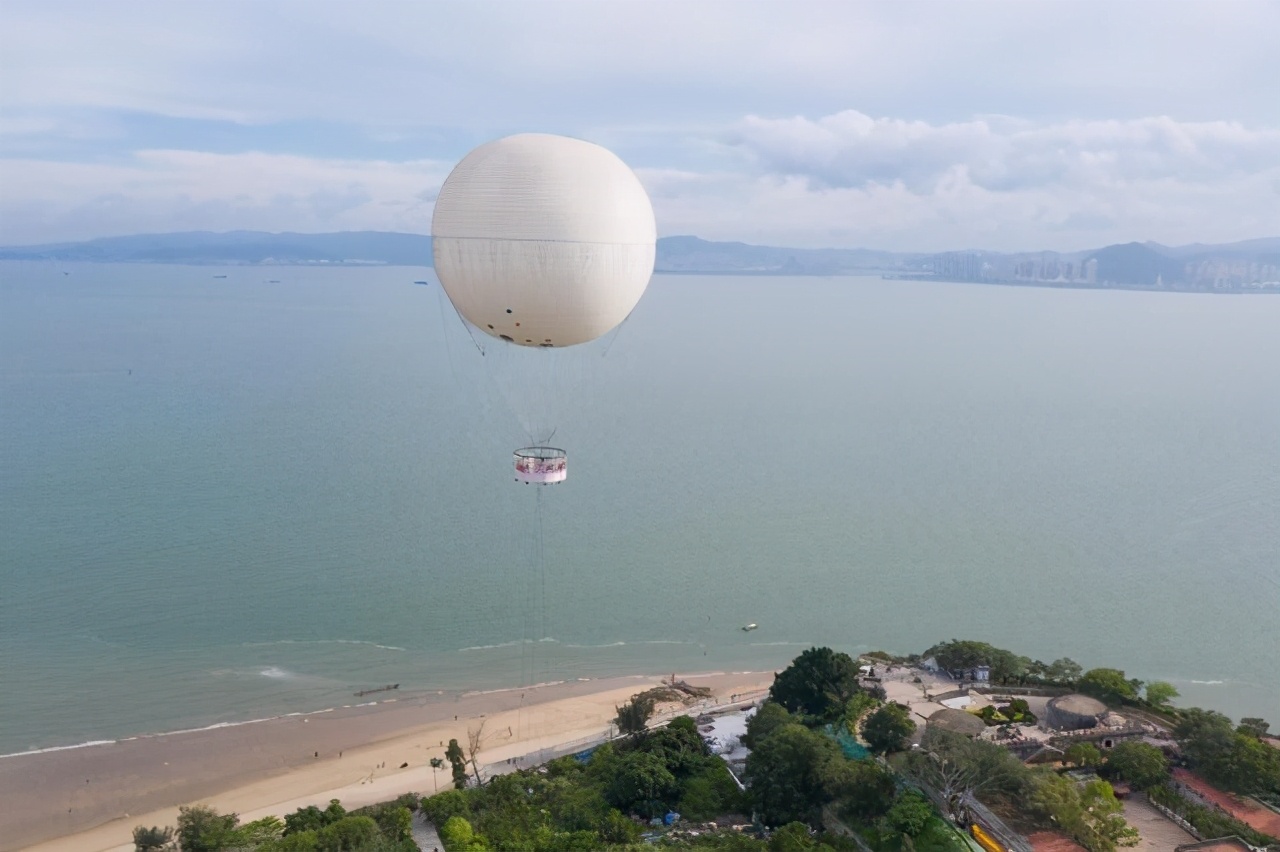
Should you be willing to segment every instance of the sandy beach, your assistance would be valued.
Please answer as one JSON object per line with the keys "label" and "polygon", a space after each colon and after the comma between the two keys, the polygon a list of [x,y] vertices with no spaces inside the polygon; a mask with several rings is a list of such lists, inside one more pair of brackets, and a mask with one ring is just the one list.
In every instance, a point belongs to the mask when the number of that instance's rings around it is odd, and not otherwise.
{"label": "sandy beach", "polygon": [[[605,737],[616,707],[635,693],[661,683],[661,676],[638,676],[563,683],[486,692],[409,694],[374,703],[204,730],[138,737],[106,744],[0,758],[0,850],[32,849],[41,852],[96,852],[132,850],[132,831],[135,825],[174,825],[179,805],[201,802],[250,820],[340,798],[348,809],[389,799],[405,792],[430,793],[449,784],[449,769],[432,770],[429,759],[442,756],[450,737],[466,744],[468,731],[484,723],[481,763],[504,765],[513,758],[535,762]],[[678,676],[693,685],[709,687],[714,696],[689,710],[758,698],[772,682],[773,672]],[[688,711],[669,705],[659,709],[666,716]]]}

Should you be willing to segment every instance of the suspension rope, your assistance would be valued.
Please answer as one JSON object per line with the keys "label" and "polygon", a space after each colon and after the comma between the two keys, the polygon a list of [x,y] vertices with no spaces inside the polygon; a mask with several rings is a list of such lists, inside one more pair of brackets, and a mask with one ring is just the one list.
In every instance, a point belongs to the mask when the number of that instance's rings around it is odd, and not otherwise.
{"label": "suspension rope", "polygon": [[466,331],[473,344],[482,357],[486,354],[484,346],[476,339],[471,325],[463,317],[451,300],[444,293],[442,286],[439,290],[444,296],[463,327]]}
{"label": "suspension rope", "polygon": [[538,641],[548,638],[547,599],[546,594],[546,577],[545,554],[542,486],[539,486],[536,496],[537,546],[537,564],[539,583],[539,601],[541,616],[541,635]]}
{"label": "suspension rope", "polygon": [[614,343],[620,335],[623,327],[629,318],[626,318],[607,335],[606,345],[600,357],[603,359],[607,356]]}

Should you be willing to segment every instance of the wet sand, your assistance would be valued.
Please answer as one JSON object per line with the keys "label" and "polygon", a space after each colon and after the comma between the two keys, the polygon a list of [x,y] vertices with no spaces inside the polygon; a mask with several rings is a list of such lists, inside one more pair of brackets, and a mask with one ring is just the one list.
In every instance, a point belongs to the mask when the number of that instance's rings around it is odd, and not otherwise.
{"label": "wet sand", "polygon": [[[500,764],[529,754],[535,760],[606,735],[616,707],[635,693],[661,683],[659,675],[582,681],[481,693],[403,695],[369,706],[352,707],[206,730],[142,737],[108,744],[2,758],[0,764],[0,851],[34,848],[44,852],[92,852],[132,849],[132,828],[137,825],[174,825],[178,805],[202,802],[249,820],[339,798],[348,808],[385,800],[409,791],[426,794],[449,785],[449,768],[431,770],[429,758],[442,757],[450,737],[466,746],[468,730],[485,724],[480,762]],[[710,687],[716,697],[706,704],[727,702],[735,695],[757,695],[772,683],[773,672],[680,676],[691,684]]]}

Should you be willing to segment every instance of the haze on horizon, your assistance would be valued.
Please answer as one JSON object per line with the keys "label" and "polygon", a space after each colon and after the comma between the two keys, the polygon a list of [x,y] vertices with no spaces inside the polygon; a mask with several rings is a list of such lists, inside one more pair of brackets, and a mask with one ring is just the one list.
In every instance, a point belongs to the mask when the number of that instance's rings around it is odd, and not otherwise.
{"label": "haze on horizon", "polygon": [[427,233],[438,186],[459,157],[479,142],[522,130],[561,133],[605,144],[634,167],[653,198],[661,233],[804,247],[865,247],[895,250],[1073,250],[1135,240],[1174,244],[1236,241],[1280,232],[1280,57],[1274,50],[1280,3],[923,3],[544,2],[540,3],[72,2],[5,0],[0,18],[0,245],[43,243],[143,232],[250,229],[280,231],[380,230]]}

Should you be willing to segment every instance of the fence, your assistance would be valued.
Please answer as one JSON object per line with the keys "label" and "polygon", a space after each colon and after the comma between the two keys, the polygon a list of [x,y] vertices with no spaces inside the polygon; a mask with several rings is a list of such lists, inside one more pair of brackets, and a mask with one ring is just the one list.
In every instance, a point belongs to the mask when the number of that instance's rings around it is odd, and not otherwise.
{"label": "fence", "polygon": [[1181,816],[1169,808],[1154,799],[1147,797],[1149,803],[1167,818],[1186,831],[1199,841],[1207,839],[1199,832],[1186,820]]}

